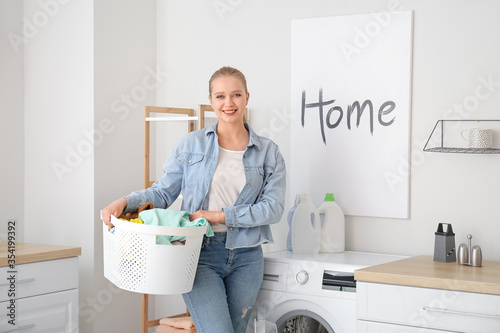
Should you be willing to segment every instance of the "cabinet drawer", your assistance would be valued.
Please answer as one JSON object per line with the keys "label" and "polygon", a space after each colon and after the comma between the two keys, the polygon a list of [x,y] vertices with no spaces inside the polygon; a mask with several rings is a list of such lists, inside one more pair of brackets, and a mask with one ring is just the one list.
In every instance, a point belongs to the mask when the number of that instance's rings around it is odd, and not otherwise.
{"label": "cabinet drawer", "polygon": [[[62,259],[15,265],[15,280],[9,281],[9,277],[14,274],[9,273],[10,267],[0,267],[0,274],[0,302],[16,298],[16,299],[76,288],[78,287],[78,257]],[[13,286],[10,281],[15,281]]]}
{"label": "cabinet drawer", "polygon": [[[75,289],[67,291],[20,299],[15,301],[15,311],[13,317],[9,317],[6,313],[8,311],[12,313],[8,308],[11,303],[10,301],[0,303],[0,307],[7,311],[2,311],[0,315],[0,333],[14,332],[27,333],[78,333],[78,290]],[[15,317],[15,326],[7,322]]]}
{"label": "cabinet drawer", "polygon": [[399,325],[395,324],[390,324],[358,320],[356,333],[455,333],[447,330],[446,331],[408,326]]}
{"label": "cabinet drawer", "polygon": [[437,329],[471,333],[500,332],[500,296],[496,295],[462,292],[446,290],[402,286],[386,284],[367,283],[357,281],[357,319]]}

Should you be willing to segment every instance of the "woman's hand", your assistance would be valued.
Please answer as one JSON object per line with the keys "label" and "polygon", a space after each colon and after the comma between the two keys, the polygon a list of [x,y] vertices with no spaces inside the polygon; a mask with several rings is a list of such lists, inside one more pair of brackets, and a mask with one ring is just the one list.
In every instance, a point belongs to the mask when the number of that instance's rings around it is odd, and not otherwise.
{"label": "woman's hand", "polygon": [[191,221],[195,220],[199,218],[205,218],[208,222],[213,223],[224,223],[225,221],[225,215],[223,211],[215,211],[199,210],[189,215]]}
{"label": "woman's hand", "polygon": [[111,219],[111,215],[115,216],[116,217],[120,216],[123,212],[127,205],[127,200],[124,198],[120,198],[101,210],[101,217],[105,224],[111,226],[113,226],[110,221]]}

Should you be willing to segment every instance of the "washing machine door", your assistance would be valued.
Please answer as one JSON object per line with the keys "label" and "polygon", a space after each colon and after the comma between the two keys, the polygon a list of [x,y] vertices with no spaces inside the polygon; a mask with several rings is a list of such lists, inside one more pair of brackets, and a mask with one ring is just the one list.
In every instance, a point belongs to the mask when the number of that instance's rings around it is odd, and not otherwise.
{"label": "washing machine door", "polygon": [[[350,333],[349,330],[340,323],[344,320],[342,313],[338,313],[339,318],[336,318],[334,314],[329,309],[325,309],[329,304],[320,304],[304,299],[292,299],[284,300],[282,299],[277,302],[261,302],[260,306],[263,306],[265,310],[260,310],[265,312],[265,320],[275,325],[277,331],[263,331],[266,333],[270,332],[283,333]],[[254,333],[262,333],[257,331]]]}
{"label": "washing machine door", "polygon": [[300,310],[290,311],[280,318],[275,322],[268,321],[265,315],[265,311],[263,307],[258,307],[258,313],[255,319],[254,317],[253,329],[247,330],[247,333],[320,333],[327,333],[334,332],[333,329],[323,318],[316,314],[307,310]]}
{"label": "washing machine door", "polygon": [[333,328],[320,316],[313,312],[306,310],[295,310],[287,313],[277,320],[276,325],[277,333],[334,333]]}

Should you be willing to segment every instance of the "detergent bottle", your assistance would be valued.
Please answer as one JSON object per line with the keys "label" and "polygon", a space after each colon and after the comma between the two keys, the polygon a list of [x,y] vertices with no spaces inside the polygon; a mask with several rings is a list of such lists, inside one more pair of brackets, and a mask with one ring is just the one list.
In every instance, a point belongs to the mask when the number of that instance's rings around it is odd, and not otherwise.
{"label": "detergent bottle", "polygon": [[287,249],[290,251],[292,251],[292,244],[291,240],[292,230],[292,219],[296,208],[300,202],[300,196],[301,195],[297,194],[295,200],[294,205],[290,210],[287,216],[287,221],[289,226],[289,230],[287,240]]}
{"label": "detergent bottle", "polygon": [[345,217],[343,212],[339,205],[335,201],[333,193],[326,193],[325,199],[324,201],[318,210],[321,221],[321,235],[320,252],[343,252],[345,249]]}
{"label": "detergent bottle", "polygon": [[311,254],[318,253],[320,248],[321,226],[319,215],[317,210],[307,193],[300,194],[300,201],[295,210],[292,217],[292,228],[291,241],[293,252],[299,254]]}

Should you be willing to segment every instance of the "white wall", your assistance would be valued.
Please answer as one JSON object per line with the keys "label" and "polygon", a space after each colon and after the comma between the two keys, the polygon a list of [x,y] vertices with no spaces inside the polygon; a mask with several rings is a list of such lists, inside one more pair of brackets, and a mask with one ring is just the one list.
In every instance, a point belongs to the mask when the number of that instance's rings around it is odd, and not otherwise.
{"label": "white wall", "polygon": [[5,158],[0,175],[3,188],[0,232],[5,233],[8,219],[14,218],[18,220],[17,241],[78,246],[82,248],[80,260],[80,333],[109,331],[139,331],[141,320],[141,295],[120,291],[103,278],[100,209],[116,198],[142,186],[142,109],[144,105],[154,105],[156,87],[165,77],[165,73],[156,68],[156,1],[109,1],[91,2],[82,0],[20,1],[2,0],[0,4],[0,32],[2,36],[0,48],[2,119],[1,148]]}
{"label": "white wall", "polygon": [[[24,17],[34,25],[25,46],[24,70],[25,140],[25,189],[24,194],[25,242],[79,246],[83,249],[80,258],[80,300],[84,300],[91,293],[94,264],[93,220],[94,216],[94,168],[93,140],[85,135],[86,131],[93,128],[94,115],[93,108],[93,3],[83,0],[52,2],[52,7],[41,7],[42,2],[27,0],[24,4]],[[82,325],[82,332],[89,331],[87,325]]]}
{"label": "white wall", "polygon": [[[383,10],[396,5],[401,10],[414,10],[413,104],[412,119],[411,218],[407,220],[347,216],[347,248],[351,250],[411,255],[433,254],[434,236],[438,222],[451,222],[455,231],[457,245],[465,240],[468,233],[474,234],[473,243],[481,245],[485,259],[500,260],[500,230],[498,202],[500,198],[499,156],[423,153],[422,148],[437,120],[454,118],[473,119],[497,118],[500,101],[500,45],[496,42],[500,37],[500,22],[496,17],[500,7],[497,1],[448,0],[437,3],[429,0],[413,1],[360,0],[351,2],[339,1],[218,1],[200,2],[193,6],[193,1],[163,0],[165,9],[159,19],[163,24],[158,32],[159,40],[158,49],[166,50],[158,62],[166,67],[170,75],[158,98],[159,105],[191,107],[207,101],[207,81],[212,72],[223,65],[233,65],[246,73],[250,92],[251,123],[256,131],[271,136],[279,145],[287,162],[291,148],[286,116],[290,111],[290,27],[292,19],[367,13]],[[493,79],[490,95],[461,113],[452,109],[474,95],[480,77]],[[284,249],[288,226],[284,220],[273,229],[277,243],[267,250]],[[407,166],[403,165],[394,173],[407,171]],[[288,206],[294,194],[288,193]]]}
{"label": "white wall", "polygon": [[[350,248],[368,251],[409,254],[433,254],[434,234],[439,222],[451,222],[456,234],[456,245],[465,242],[467,233],[474,235],[473,244],[480,244],[485,259],[500,260],[499,224],[500,210],[496,203],[500,199],[498,170],[500,165],[500,156],[427,153],[421,151],[437,119],[499,119],[500,93],[500,44],[493,42],[500,37],[500,24],[493,12],[500,10],[500,4],[496,1],[485,2],[463,1],[442,1],[438,4],[429,1],[401,2],[404,8],[415,10],[414,37],[413,100],[412,133],[411,219],[406,221],[362,218],[348,218],[348,243]],[[481,78],[492,78],[495,84],[480,91],[491,94],[476,105],[468,104],[475,96]],[[463,111],[458,111],[460,105]]]}
{"label": "white wall", "polygon": [[[221,65],[232,65],[245,71],[249,82],[251,123],[256,131],[273,138],[280,146],[285,159],[289,162],[290,148],[289,140],[290,82],[290,20],[298,18],[367,13],[387,8],[389,2],[380,0],[346,2],[338,0],[292,1],[187,1],[157,0],[156,18],[153,0],[144,2],[60,0],[58,10],[53,9],[26,41],[25,53],[13,54],[3,38],[0,47],[2,122],[9,123],[2,132],[2,151],[15,163],[2,165],[1,180],[8,190],[0,199],[11,208],[1,211],[1,223],[14,216],[24,224],[26,242],[81,245],[80,286],[81,333],[117,331],[117,324],[124,331],[138,331],[140,303],[136,294],[116,291],[102,278],[99,210],[111,200],[142,186],[142,105],[149,104],[195,108],[197,104],[207,102],[208,77]],[[458,243],[463,242],[467,233],[474,234],[473,242],[481,245],[485,259],[500,260],[498,209],[500,177],[497,173],[500,156],[423,153],[421,149],[437,118],[495,118],[500,101],[500,47],[497,42],[500,36],[500,23],[496,18],[500,5],[494,0],[475,2],[471,0],[416,1],[400,0],[401,8],[415,10],[412,135],[411,218],[407,220],[347,217],[347,246],[349,250],[417,255],[432,254],[435,230],[438,222],[452,222]],[[20,17],[43,19],[40,4],[34,0],[25,0],[23,5],[13,0],[1,0],[0,32],[21,31]],[[157,17],[158,94],[148,88],[143,96],[144,79],[155,66],[155,21]],[[481,78],[491,78],[490,95],[474,107],[462,105],[475,94]],[[268,251],[284,249],[288,225],[284,221],[273,228],[276,244],[266,247]],[[59,178],[53,168],[53,161],[69,167]],[[89,141],[96,143],[89,153],[85,149]],[[7,95],[3,87],[13,89]]]}
{"label": "white wall", "polygon": [[16,241],[22,241],[24,237],[23,233],[24,215],[23,205],[24,193],[24,112],[23,87],[24,83],[23,68],[24,49],[18,37],[22,35],[22,26],[21,21],[16,19],[23,16],[23,2],[16,0],[1,0],[0,5],[0,52],[0,102],[2,106],[0,113],[2,128],[0,132],[0,151],[3,157],[0,175],[0,186],[4,189],[0,194],[1,209],[0,214],[0,231],[3,241],[7,235],[7,222],[13,218],[16,222]]}

